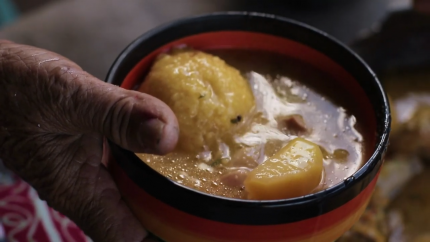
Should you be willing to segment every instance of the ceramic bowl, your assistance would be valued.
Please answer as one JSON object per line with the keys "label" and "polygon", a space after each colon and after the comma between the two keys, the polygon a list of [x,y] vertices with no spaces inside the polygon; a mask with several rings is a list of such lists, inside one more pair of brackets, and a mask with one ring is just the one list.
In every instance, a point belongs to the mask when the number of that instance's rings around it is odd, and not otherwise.
{"label": "ceramic bowl", "polygon": [[199,50],[228,49],[245,49],[260,50],[278,53],[307,63],[331,76],[336,83],[339,91],[348,93],[356,110],[356,116],[367,130],[369,138],[365,156],[367,161],[358,171],[338,184],[318,193],[296,198],[271,201],[257,201],[233,199],[206,194],[181,185],[159,174],[139,159],[135,154],[109,141],[111,156],[108,167],[127,203],[144,226],[155,235],[168,242],[210,242],[214,241],[231,242],[333,241],[349,229],[358,219],[366,207],[374,189],[387,146],[390,127],[390,113],[387,98],[377,78],[372,71],[358,56],[345,46],[321,31],[292,20],[265,14],[240,12],[227,12],[187,18],[167,24],[145,33],[127,47],[119,56],[109,71],[106,81],[127,89],[136,89],[142,82],[157,55],[179,45],[187,45]]}

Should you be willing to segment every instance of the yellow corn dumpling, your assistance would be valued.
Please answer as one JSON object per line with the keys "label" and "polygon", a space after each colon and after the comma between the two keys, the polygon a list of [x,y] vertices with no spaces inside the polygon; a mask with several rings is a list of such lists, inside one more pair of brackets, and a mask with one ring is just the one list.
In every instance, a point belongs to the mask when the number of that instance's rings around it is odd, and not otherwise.
{"label": "yellow corn dumpling", "polygon": [[247,82],[238,70],[230,66],[218,57],[195,50],[175,50],[169,53],[161,55],[154,64],[146,79],[139,90],[155,97],[163,101],[173,110],[179,122],[180,132],[177,151],[190,152],[202,151],[204,146],[214,148],[218,141],[228,134],[231,128],[241,122],[254,106],[254,98],[251,90]]}
{"label": "yellow corn dumpling", "polygon": [[262,200],[284,199],[302,196],[311,193],[319,184],[321,180],[323,171],[323,157],[319,146],[302,138],[297,138],[291,141],[274,155],[250,172],[244,183],[249,199]]}

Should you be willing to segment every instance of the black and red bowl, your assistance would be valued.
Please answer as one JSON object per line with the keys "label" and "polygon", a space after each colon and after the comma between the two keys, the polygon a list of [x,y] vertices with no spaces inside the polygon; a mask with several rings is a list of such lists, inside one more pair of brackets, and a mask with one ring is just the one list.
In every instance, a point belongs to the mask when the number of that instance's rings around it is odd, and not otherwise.
{"label": "black and red bowl", "polygon": [[148,230],[167,242],[210,242],[214,241],[233,242],[333,241],[350,228],[358,219],[366,207],[374,189],[387,146],[390,127],[390,113],[387,98],[377,78],[368,66],[355,54],[345,46],[321,31],[291,20],[270,15],[256,13],[228,12],[205,15],[179,20],[159,27],[143,35],[128,46],[116,60],[108,74],[106,81],[127,89],[136,89],[142,82],[157,55],[175,46],[184,44],[199,50],[224,49],[247,49],[274,52],[303,61],[325,72],[333,78],[339,91],[349,95],[357,118],[362,124],[368,137],[365,157],[368,161],[355,174],[342,182],[321,192],[297,198],[271,201],[257,201],[233,199],[206,194],[181,185],[159,174],[144,163],[133,153],[110,142],[111,157],[108,167],[129,206]]}

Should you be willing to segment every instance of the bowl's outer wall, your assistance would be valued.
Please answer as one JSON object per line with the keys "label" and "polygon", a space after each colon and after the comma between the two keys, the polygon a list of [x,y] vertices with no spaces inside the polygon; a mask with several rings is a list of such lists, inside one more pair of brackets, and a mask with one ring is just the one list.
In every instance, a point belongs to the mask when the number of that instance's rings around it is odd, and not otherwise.
{"label": "bowl's outer wall", "polygon": [[[279,37],[288,42],[282,49],[299,57],[311,53],[312,57],[305,60],[321,66],[335,76],[343,88],[347,88],[354,95],[371,132],[376,132],[376,136],[371,148],[374,152],[367,163],[355,175],[344,182],[325,191],[295,199],[275,201],[245,201],[221,198],[198,192],[181,186],[160,175],[142,162],[131,152],[125,150],[110,142],[111,151],[116,162],[110,162],[110,169],[128,200],[134,211],[143,214],[142,221],[150,228],[156,221],[149,222],[150,214],[163,220],[157,222],[158,226],[152,226],[157,232],[168,231],[174,234],[170,229],[156,230],[165,226],[173,228],[177,226],[185,231],[202,231],[209,226],[202,226],[207,222],[217,223],[220,227],[212,224],[212,228],[221,229],[221,224],[232,226],[245,226],[245,230],[237,229],[229,232],[231,238],[223,241],[240,241],[237,236],[243,238],[243,232],[256,239],[247,241],[270,241],[257,239],[259,234],[266,234],[270,230],[260,231],[255,228],[283,226],[279,227],[272,241],[283,241],[289,233],[297,240],[302,240],[306,234],[324,236],[338,236],[352,225],[365,207],[372,191],[387,145],[390,121],[390,117],[387,99],[379,82],[370,69],[351,51],[323,33],[289,20],[258,14],[230,13],[209,15],[184,20],[160,27],[142,36],[134,42],[120,55],[108,74],[107,81],[120,86],[124,80],[134,80],[135,84],[141,80],[154,56],[176,40],[195,35],[220,31],[253,32]],[[168,217],[182,221],[178,225],[168,219],[164,212],[169,208],[177,212],[176,217],[172,214]],[[293,227],[304,221],[310,222],[305,226]],[[205,235],[203,231],[199,241],[221,241],[219,240],[202,240]],[[133,87],[129,81],[124,86]],[[146,200],[148,209],[142,205]],[[194,221],[199,223],[190,223],[186,221]],[[165,232],[164,238],[170,234]],[[248,42],[252,44],[252,37]],[[345,212],[342,208],[349,208]],[[214,235],[207,234],[208,238]],[[140,189],[133,190],[135,186]],[[229,38],[234,42],[235,38]],[[333,216],[337,213],[339,217]]]}

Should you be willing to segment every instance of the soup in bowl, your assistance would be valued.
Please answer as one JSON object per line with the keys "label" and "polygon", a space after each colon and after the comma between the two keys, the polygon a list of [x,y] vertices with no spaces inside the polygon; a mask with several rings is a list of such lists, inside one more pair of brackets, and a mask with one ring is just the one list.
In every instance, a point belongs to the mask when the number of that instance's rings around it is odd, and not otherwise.
{"label": "soup in bowl", "polygon": [[174,151],[164,156],[132,153],[110,142],[110,156],[108,167],[128,205],[148,230],[167,242],[186,241],[333,241],[351,227],[365,209],[374,188],[387,146],[390,123],[390,115],[387,99],[378,80],[366,64],[350,50],[329,36],[308,26],[287,19],[256,13],[219,13],[179,20],[146,33],[127,47],[113,65],[107,77],[107,82],[155,96],[167,104],[177,116],[180,130],[178,143]]}

